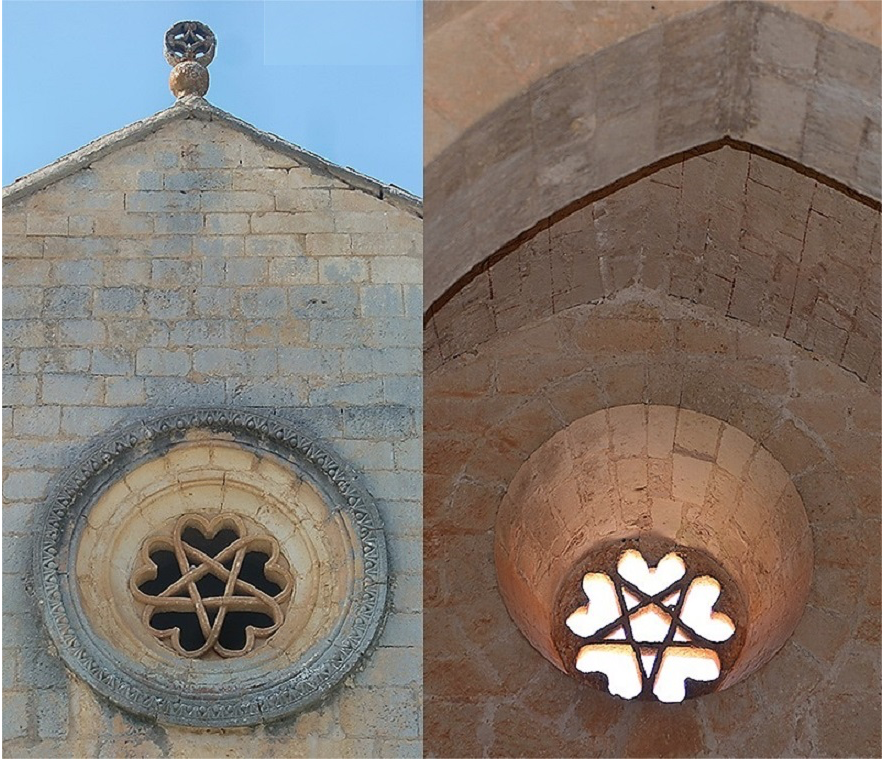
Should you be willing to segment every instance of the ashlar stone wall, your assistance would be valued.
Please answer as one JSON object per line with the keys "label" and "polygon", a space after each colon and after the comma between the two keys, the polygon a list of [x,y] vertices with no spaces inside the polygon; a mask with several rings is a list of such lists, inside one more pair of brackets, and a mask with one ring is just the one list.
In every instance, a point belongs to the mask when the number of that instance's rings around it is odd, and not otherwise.
{"label": "ashlar stone wall", "polygon": [[[137,142],[126,144],[44,188],[12,200],[4,209],[3,707],[4,754],[9,757],[298,756],[419,756],[421,749],[421,327],[422,220],[419,204],[395,204],[301,163],[213,117],[171,119]],[[252,729],[197,731],[149,723],[133,717],[102,700],[67,671],[50,648],[32,594],[31,558],[38,511],[54,477],[112,425],[190,404],[254,408],[284,417],[327,445],[359,473],[385,521],[391,568],[391,609],[377,649],[329,700],[298,717]]]}

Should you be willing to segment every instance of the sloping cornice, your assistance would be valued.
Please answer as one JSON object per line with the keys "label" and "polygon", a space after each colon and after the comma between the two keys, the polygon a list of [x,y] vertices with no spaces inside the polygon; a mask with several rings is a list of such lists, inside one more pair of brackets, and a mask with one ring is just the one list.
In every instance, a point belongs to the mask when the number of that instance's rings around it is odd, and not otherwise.
{"label": "sloping cornice", "polygon": [[265,147],[292,158],[300,164],[326,176],[332,177],[355,189],[390,203],[394,206],[422,218],[423,204],[421,199],[396,186],[386,184],[348,168],[338,166],[321,157],[270,133],[261,131],[250,124],[214,106],[201,97],[193,96],[179,99],[173,106],[102,137],[17,180],[3,188],[3,206],[42,189],[66,177],[125,146],[141,141],[166,125],[181,119],[195,118],[206,121],[217,121],[249,137]]}

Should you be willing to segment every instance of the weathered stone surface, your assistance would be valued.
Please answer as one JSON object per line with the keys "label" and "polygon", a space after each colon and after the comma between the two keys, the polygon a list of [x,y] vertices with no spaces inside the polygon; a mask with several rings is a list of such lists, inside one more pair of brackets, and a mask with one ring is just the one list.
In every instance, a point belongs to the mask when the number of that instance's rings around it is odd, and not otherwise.
{"label": "weathered stone surface", "polygon": [[[879,312],[879,292],[862,284],[878,278],[877,214],[873,202],[857,198],[742,146],[724,146],[701,155],[684,154],[672,164],[600,197],[555,220],[468,277],[444,304],[433,310],[429,323],[445,359],[460,354],[496,334],[508,333],[540,317],[641,285],[707,306],[747,324],[763,327],[867,379],[879,353],[879,327],[860,315]],[[600,332],[612,350],[627,343],[613,320],[586,327]],[[672,229],[664,244],[644,239],[644,230],[650,220],[665,219]],[[641,340],[649,352],[661,344],[655,324],[627,341]],[[683,328],[685,350],[702,339]],[[676,192],[659,196],[662,187]],[[585,339],[595,341],[597,336],[587,333]]]}
{"label": "weathered stone surface", "polygon": [[[420,744],[420,631],[415,624],[421,609],[419,423],[422,392],[418,362],[421,210],[417,200],[267,136],[202,102],[183,102],[172,109],[102,140],[6,190],[4,207],[4,256],[8,278],[4,326],[7,374],[4,386],[4,529],[9,536],[4,593],[8,663],[4,677],[4,737],[7,754],[110,756],[204,754],[221,757],[244,745],[259,753],[314,756],[401,751],[413,755]],[[46,642],[21,626],[37,617],[20,581],[35,516],[50,484],[99,432],[123,419],[135,420],[160,409],[187,405],[260,406],[317,438],[345,460],[381,503],[391,542],[398,541],[392,608],[403,622],[391,626],[375,671],[369,656],[360,675],[370,686],[341,689],[322,705],[272,727],[203,734],[145,723],[99,699],[76,678],[70,681]]]}
{"label": "weathered stone surface", "polygon": [[[857,17],[846,22],[850,34],[833,31],[844,21],[835,5],[782,3],[725,4],[694,2],[636,6],[488,6],[474,10],[427,38],[427,61],[447,68],[445,77],[427,77],[426,102],[435,113],[444,112],[450,120],[444,138],[427,129],[427,195],[430,206],[430,256],[426,257],[430,305],[464,276],[520,234],[537,228],[550,214],[675,153],[726,138],[738,139],[789,158],[879,201],[880,121],[879,40],[880,11],[870,3],[855,4]],[[484,95],[474,87],[474,70],[497,85]],[[526,27],[538,30],[527,40],[515,44]],[[558,40],[562,23],[574,33]],[[512,58],[523,44],[525,60]]]}
{"label": "weathered stone surface", "polygon": [[[593,7],[585,5],[560,6],[547,4],[496,6],[473,2],[434,3],[425,10],[426,86],[426,163],[431,162],[460,135],[528,84],[567,67],[588,53],[596,52],[663,22],[707,7],[710,3],[700,2],[655,4],[653,8],[606,3]],[[881,14],[873,3],[853,3],[847,6],[829,2],[806,3],[770,2],[757,31],[757,57],[776,66],[792,76],[812,68],[819,30],[825,28],[879,47]],[[790,24],[783,23],[774,6],[803,17],[810,32],[795,36]],[[474,72],[480,68],[486,76],[486,87],[475,87]]]}

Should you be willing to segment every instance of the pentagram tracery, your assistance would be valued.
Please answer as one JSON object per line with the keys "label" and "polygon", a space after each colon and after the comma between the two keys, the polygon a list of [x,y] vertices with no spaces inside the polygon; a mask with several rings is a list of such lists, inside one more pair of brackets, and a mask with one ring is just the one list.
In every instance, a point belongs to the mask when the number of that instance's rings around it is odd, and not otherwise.
{"label": "pentagram tracery", "polygon": [[243,519],[228,512],[211,518],[195,513],[178,518],[171,530],[153,535],[144,542],[130,585],[135,600],[144,605],[142,620],[154,636],[182,657],[196,658],[213,652],[223,657],[236,657],[252,651],[257,639],[266,639],[284,623],[284,609],[293,592],[294,579],[275,538],[255,531],[249,532]]}
{"label": "pentagram tracery", "polygon": [[730,617],[713,609],[721,592],[720,583],[712,577],[689,572],[682,558],[673,552],[668,554],[651,570],[639,551],[630,548],[621,554],[615,570],[609,573],[585,573],[581,586],[589,603],[572,612],[566,619],[566,626],[577,636],[588,641],[578,649],[575,666],[582,673],[603,673],[610,693],[628,699],[652,696],[663,702],[679,702],[685,698],[687,680],[710,682],[721,675],[720,645],[734,636],[735,627]]}

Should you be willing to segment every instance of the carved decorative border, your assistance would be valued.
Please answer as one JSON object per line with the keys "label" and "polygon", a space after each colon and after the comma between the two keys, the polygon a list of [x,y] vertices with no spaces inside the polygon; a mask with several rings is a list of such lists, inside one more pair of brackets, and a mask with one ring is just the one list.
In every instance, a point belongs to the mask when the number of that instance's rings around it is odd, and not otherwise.
{"label": "carved decorative border", "polygon": [[[259,724],[298,712],[326,696],[353,669],[378,637],[386,609],[388,578],[387,553],[382,523],[375,503],[357,483],[354,475],[323,447],[302,434],[288,421],[251,412],[201,407],[167,414],[117,430],[88,450],[82,459],[61,476],[44,507],[42,526],[35,549],[35,587],[45,622],[59,653],[69,668],[99,693],[126,710],[164,722],[190,726],[217,727]],[[97,496],[130,467],[163,454],[194,428],[231,435],[234,440],[252,449],[268,451],[286,460],[324,494],[330,507],[346,514],[353,526],[354,552],[361,558],[365,573],[327,647],[317,659],[262,673],[267,677],[256,683],[250,679],[248,688],[229,682],[214,688],[171,679],[162,684],[155,674],[104,645],[94,636],[79,606],[76,584],[69,572],[77,537]]]}

